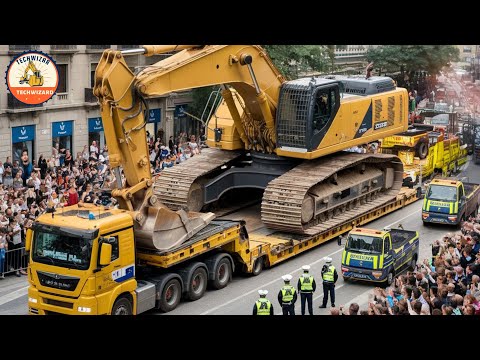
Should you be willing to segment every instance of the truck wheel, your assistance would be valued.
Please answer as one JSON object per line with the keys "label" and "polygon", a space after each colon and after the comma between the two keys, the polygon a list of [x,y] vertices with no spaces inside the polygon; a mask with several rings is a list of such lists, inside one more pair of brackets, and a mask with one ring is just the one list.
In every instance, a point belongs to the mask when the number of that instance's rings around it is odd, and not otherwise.
{"label": "truck wheel", "polygon": [[132,305],[130,301],[125,297],[119,297],[115,302],[112,308],[112,310],[111,314],[114,315],[132,315]]}
{"label": "truck wheel", "polygon": [[189,300],[194,301],[200,299],[204,294],[206,290],[208,277],[205,268],[201,267],[197,267],[193,272],[190,278],[190,284],[189,289],[186,296]]}
{"label": "truck wheel", "polygon": [[259,275],[262,271],[264,266],[264,261],[263,257],[260,257],[255,260],[252,271],[251,275],[255,276]]}
{"label": "truck wheel", "polygon": [[181,299],[181,285],[178,279],[175,278],[168,281],[165,285],[161,292],[161,297],[159,301],[159,309],[164,312],[168,312],[174,310],[178,305]]}
{"label": "truck wheel", "polygon": [[393,271],[390,271],[387,276],[387,278],[385,282],[386,285],[389,286],[393,283],[394,279],[394,276]]}
{"label": "truck wheel", "polygon": [[231,278],[232,270],[231,266],[230,261],[228,258],[224,257],[218,263],[215,270],[215,276],[214,280],[211,281],[211,284],[212,288],[219,290],[227,286],[230,279]]}
{"label": "truck wheel", "polygon": [[422,143],[418,144],[416,153],[420,159],[425,159],[428,154],[428,147],[426,143],[424,142],[420,142]]}
{"label": "truck wheel", "polygon": [[415,268],[417,261],[417,256],[416,254],[412,256],[412,259],[409,265],[409,267],[412,271],[416,269]]}

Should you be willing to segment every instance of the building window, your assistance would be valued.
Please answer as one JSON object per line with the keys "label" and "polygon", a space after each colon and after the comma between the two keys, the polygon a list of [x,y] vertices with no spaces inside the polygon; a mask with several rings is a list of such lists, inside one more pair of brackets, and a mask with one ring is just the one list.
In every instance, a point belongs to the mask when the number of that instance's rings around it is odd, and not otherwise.
{"label": "building window", "polygon": [[95,75],[96,68],[98,64],[96,63],[92,63],[91,65],[90,78],[91,88],[93,88],[94,87]]}
{"label": "building window", "polygon": [[57,93],[67,93],[68,77],[68,65],[66,64],[57,64],[57,66],[59,77],[59,81],[57,91]]}
{"label": "building window", "polygon": [[468,47],[464,46],[463,48],[463,52],[466,53],[471,53],[471,47]]}

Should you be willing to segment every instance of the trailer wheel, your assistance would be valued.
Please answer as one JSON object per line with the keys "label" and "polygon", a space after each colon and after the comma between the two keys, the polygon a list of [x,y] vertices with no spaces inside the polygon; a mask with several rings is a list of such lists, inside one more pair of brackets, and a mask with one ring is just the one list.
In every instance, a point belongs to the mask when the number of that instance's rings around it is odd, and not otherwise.
{"label": "trailer wheel", "polygon": [[418,144],[416,153],[420,159],[425,159],[428,154],[428,147],[426,143],[424,142],[422,142]]}
{"label": "trailer wheel", "polygon": [[195,301],[201,298],[204,294],[206,290],[207,286],[208,277],[205,268],[201,267],[197,267],[193,272],[190,278],[190,284],[189,289],[186,295],[187,298],[192,301]]}
{"label": "trailer wheel", "polygon": [[232,271],[230,261],[226,256],[217,263],[215,271],[215,276],[211,283],[212,288],[219,290],[227,286],[229,281],[231,277]]}
{"label": "trailer wheel", "polygon": [[132,305],[130,301],[125,297],[122,296],[116,300],[112,308],[112,310],[111,314],[114,315],[132,315],[133,311],[132,310]]}
{"label": "trailer wheel", "polygon": [[255,260],[252,271],[252,275],[255,276],[259,275],[262,271],[264,266],[264,261],[263,257],[260,257]]}
{"label": "trailer wheel", "polygon": [[161,297],[159,301],[159,306],[160,310],[164,312],[168,312],[174,310],[178,305],[181,299],[181,285],[178,279],[174,278],[166,283],[161,292]]}

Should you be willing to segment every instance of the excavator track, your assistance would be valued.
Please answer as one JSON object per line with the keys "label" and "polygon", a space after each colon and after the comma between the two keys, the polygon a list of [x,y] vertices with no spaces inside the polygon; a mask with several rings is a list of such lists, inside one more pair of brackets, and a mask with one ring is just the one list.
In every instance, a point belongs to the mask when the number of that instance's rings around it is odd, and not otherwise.
{"label": "excavator track", "polygon": [[402,185],[403,167],[399,159],[395,155],[376,154],[341,153],[305,162],[301,164],[270,182],[264,192],[261,209],[263,223],[270,228],[291,232],[312,235],[344,222],[351,218],[360,215],[395,199],[399,192]]}
{"label": "excavator track", "polygon": [[176,210],[188,208],[189,211],[199,211],[203,205],[201,185],[198,182],[194,184],[197,179],[206,175],[226,164],[242,156],[239,152],[221,150],[214,148],[205,148],[200,155],[194,156],[182,163],[169,168],[165,168],[160,174],[159,178],[154,182],[153,192],[161,201],[165,205],[172,210]]}

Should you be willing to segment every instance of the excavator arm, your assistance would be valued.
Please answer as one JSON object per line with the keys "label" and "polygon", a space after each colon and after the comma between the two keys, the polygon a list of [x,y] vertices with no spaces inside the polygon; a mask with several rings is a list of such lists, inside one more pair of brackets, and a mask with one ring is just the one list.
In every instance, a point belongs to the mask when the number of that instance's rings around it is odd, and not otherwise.
{"label": "excavator arm", "polygon": [[[24,75],[22,77],[19,81],[20,84],[27,83],[31,86],[39,86],[43,85],[43,76],[40,75],[40,71],[37,69],[32,61],[29,61],[29,62],[24,71]],[[29,78],[28,76],[28,72],[31,70],[32,74]]]}

